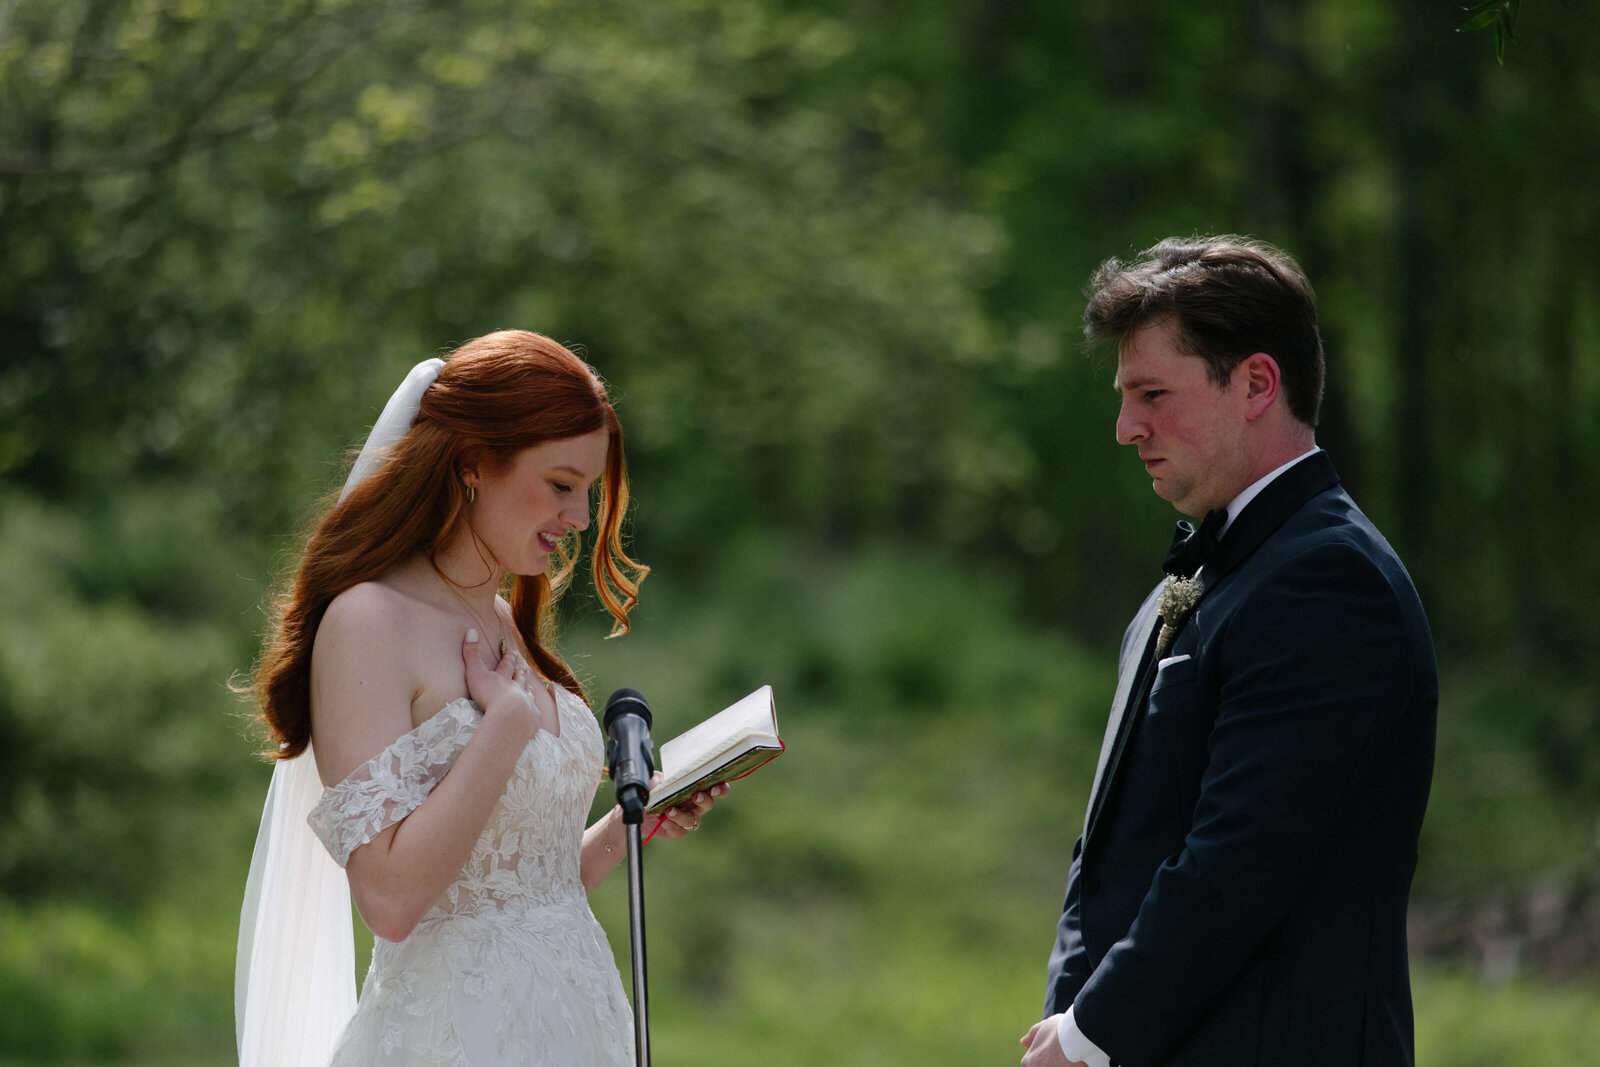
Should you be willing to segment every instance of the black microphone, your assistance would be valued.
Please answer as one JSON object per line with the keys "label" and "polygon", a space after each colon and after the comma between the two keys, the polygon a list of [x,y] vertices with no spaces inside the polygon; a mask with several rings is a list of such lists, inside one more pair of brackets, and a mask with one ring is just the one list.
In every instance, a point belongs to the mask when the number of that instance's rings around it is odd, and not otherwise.
{"label": "black microphone", "polygon": [[635,690],[624,688],[615,691],[607,701],[603,719],[604,729],[609,739],[608,752],[608,767],[625,824],[640,824],[648,800],[650,778],[655,768],[653,746],[649,733],[653,718],[644,698]]}

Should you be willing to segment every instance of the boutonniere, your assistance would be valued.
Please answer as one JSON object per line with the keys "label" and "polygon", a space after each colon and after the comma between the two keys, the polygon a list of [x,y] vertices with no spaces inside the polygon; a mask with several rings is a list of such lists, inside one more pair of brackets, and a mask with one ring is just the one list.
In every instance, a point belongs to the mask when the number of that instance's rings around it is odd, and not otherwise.
{"label": "boutonniere", "polygon": [[1195,609],[1205,591],[1205,585],[1198,579],[1169,575],[1165,580],[1158,602],[1158,612],[1162,622],[1157,644],[1157,657],[1164,656],[1176,635],[1177,630]]}

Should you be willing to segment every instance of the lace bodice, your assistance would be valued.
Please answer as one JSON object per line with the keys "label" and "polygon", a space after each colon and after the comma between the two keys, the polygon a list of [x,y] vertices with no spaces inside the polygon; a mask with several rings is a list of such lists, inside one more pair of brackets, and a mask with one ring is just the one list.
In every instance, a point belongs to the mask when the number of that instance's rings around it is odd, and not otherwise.
{"label": "lace bodice", "polygon": [[[578,849],[603,760],[601,736],[590,710],[570,692],[553,685],[561,734],[540,731],[528,744],[460,876],[434,908],[445,913],[473,912],[488,904],[501,907],[514,898],[521,907],[582,898]],[[307,820],[336,862],[343,867],[352,851],[415,810],[450,769],[476,731],[482,714],[468,698],[460,698],[396,741],[341,782],[327,789]]]}
{"label": "lace bodice", "polygon": [[[630,1015],[608,945],[588,906],[579,871],[582,835],[602,763],[602,736],[592,713],[576,695],[554,686],[560,734],[541,731],[528,743],[461,873],[403,942],[376,941],[373,961],[358,1008],[334,1058],[333,1064],[508,1064],[623,1065],[632,1062]],[[416,809],[451,768],[478,728],[481,713],[465,698],[453,702],[325,792],[307,820],[335,860],[344,865],[353,850]]]}

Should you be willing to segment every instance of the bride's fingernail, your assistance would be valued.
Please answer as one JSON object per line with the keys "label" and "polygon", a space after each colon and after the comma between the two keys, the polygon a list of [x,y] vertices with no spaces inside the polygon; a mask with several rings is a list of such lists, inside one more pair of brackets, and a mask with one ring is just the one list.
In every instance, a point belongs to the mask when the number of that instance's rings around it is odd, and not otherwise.
{"label": "bride's fingernail", "polygon": [[466,639],[467,643],[476,643],[478,639],[478,633],[476,629],[472,628],[467,632]]}

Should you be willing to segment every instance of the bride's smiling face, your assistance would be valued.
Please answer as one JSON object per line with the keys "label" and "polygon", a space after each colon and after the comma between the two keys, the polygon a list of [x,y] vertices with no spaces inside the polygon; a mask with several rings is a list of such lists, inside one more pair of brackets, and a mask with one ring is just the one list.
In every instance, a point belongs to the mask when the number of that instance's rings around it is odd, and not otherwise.
{"label": "bride's smiling face", "polygon": [[572,530],[583,531],[589,524],[590,489],[603,473],[609,446],[608,434],[602,429],[584,435],[541,443],[515,453],[507,464],[482,463],[464,478],[475,490],[475,500],[467,506],[472,528],[500,568],[523,576],[543,573],[560,539]]}

